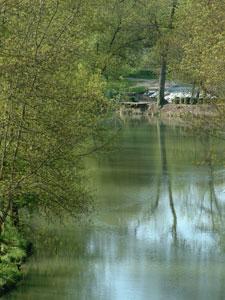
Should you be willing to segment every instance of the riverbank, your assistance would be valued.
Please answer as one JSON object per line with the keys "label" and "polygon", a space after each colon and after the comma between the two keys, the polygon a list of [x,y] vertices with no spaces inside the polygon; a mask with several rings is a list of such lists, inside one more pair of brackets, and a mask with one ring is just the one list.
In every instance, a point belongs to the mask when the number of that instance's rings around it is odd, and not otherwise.
{"label": "riverbank", "polygon": [[[160,115],[166,117],[182,117],[186,116],[191,115],[195,117],[199,116],[212,117],[218,116],[220,114],[220,110],[218,106],[219,105],[211,104],[198,104],[194,105],[186,104],[168,104],[164,106],[159,110]],[[153,106],[155,107],[149,107],[148,114],[151,114],[153,108],[153,112],[156,105]]]}
{"label": "riverbank", "polygon": [[31,253],[31,244],[26,241],[17,231],[15,228],[11,227],[9,228],[11,229],[7,228],[5,235],[8,237],[6,238],[3,236],[1,243],[0,267],[0,297],[6,293],[12,290],[24,276],[24,271],[22,267],[24,263],[28,257]]}
{"label": "riverbank", "polygon": [[207,117],[216,117],[220,115],[224,110],[224,105],[218,104],[219,105],[213,104],[198,104],[194,105],[188,104],[165,104],[162,108],[158,108],[157,104],[154,102],[146,102],[134,103],[130,102],[130,103],[126,102],[126,103],[120,106],[120,114],[131,115],[159,116],[163,118],[183,118],[187,116],[191,116],[196,117],[200,116]]}

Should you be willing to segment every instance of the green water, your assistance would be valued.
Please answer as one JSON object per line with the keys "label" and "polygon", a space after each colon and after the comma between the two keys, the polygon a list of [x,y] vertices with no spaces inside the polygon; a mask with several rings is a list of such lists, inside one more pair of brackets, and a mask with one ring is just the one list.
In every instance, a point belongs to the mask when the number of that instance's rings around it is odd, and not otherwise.
{"label": "green water", "polygon": [[93,178],[92,182],[97,194],[96,212],[91,223],[78,226],[69,222],[63,226],[59,224],[50,224],[42,230],[48,233],[37,244],[37,252],[30,260],[27,266],[28,275],[18,289],[3,299],[8,300],[70,300],[74,299],[113,300],[203,299],[225,299],[225,165],[223,160],[225,143],[212,138],[201,137],[196,133],[186,132],[183,128],[159,124],[150,124],[146,121],[134,120],[126,123],[119,139],[119,148],[112,153],[90,159],[87,163]]}

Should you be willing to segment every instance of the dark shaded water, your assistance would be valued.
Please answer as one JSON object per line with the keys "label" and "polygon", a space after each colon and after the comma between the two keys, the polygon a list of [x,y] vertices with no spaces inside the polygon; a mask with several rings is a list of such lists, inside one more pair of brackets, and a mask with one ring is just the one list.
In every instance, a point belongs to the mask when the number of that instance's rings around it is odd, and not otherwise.
{"label": "dark shaded water", "polygon": [[112,300],[205,299],[225,299],[225,177],[223,157],[225,144],[218,140],[188,133],[179,127],[150,124],[146,121],[130,121],[125,125],[119,142],[121,149],[101,157],[94,158],[88,162],[94,185],[97,189],[97,202],[98,212],[94,217],[93,224],[79,226],[70,222],[66,226],[50,225],[42,231],[48,231],[47,237],[38,242],[38,252],[28,263],[28,276],[16,291],[4,298],[8,300],[70,300],[75,299]]}

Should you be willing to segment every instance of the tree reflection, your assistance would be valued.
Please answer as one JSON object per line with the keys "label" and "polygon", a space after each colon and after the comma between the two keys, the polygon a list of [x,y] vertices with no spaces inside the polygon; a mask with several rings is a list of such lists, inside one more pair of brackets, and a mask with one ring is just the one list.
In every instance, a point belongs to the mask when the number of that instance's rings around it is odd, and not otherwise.
{"label": "tree reflection", "polygon": [[[183,144],[180,149],[179,144],[175,144],[169,135],[171,128],[169,129],[160,121],[158,121],[157,126],[158,148],[160,164],[159,171],[157,174],[155,199],[153,207],[155,213],[159,205],[159,203],[162,198],[168,198],[169,202],[169,209],[172,216],[172,224],[171,231],[174,244],[177,244],[178,240],[178,218],[182,218],[181,225],[184,226],[184,219],[190,223],[190,228],[186,227],[185,232],[179,232],[179,237],[180,243],[183,235],[183,242],[186,243],[185,235],[189,235],[194,240],[200,233],[204,233],[208,235],[211,233],[220,234],[223,227],[223,214],[224,206],[221,199],[216,191],[217,181],[215,177],[215,162],[213,158],[213,151],[209,150],[212,148],[210,137],[205,137],[199,140],[197,145],[195,140],[192,146],[193,150],[198,144],[198,150],[200,144],[204,152],[201,152],[196,153],[192,156],[197,158],[197,162],[202,159],[204,163],[202,163],[204,172],[201,177],[201,170],[195,165],[193,167],[200,171],[196,173],[197,177],[197,181],[192,181],[191,177],[185,178],[178,183],[177,181],[175,191],[173,190],[172,173],[170,165],[173,166],[177,158],[172,151],[177,150],[176,154],[179,156],[184,149]],[[174,169],[176,180],[180,181],[178,175]],[[190,169],[194,177],[196,175],[191,167]],[[194,230],[192,237],[190,234],[191,230]],[[171,139],[167,142],[167,135]],[[170,162],[168,155],[173,160]],[[187,156],[189,149],[186,149]],[[187,201],[183,201],[186,197]],[[190,159],[189,165],[192,161]],[[180,195],[178,193],[180,188]]]}
{"label": "tree reflection", "polygon": [[[166,148],[166,129],[164,124],[160,121],[158,121],[157,126],[158,139],[159,143],[159,148],[161,160],[161,177],[159,173],[159,178],[162,178],[164,186],[166,186],[168,190],[169,202],[169,204],[171,211],[173,219],[172,232],[172,236],[175,243],[177,242],[177,216],[174,203],[172,190],[171,175],[168,169],[167,153]],[[160,180],[158,180],[156,203],[160,202],[159,201],[160,195]]]}

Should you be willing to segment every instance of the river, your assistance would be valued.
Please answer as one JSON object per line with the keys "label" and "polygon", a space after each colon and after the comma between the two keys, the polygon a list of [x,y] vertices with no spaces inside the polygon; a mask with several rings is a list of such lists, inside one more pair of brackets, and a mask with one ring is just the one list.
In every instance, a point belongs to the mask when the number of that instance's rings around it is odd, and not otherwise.
{"label": "river", "polygon": [[46,225],[43,229],[43,237],[38,239],[36,253],[27,264],[27,276],[15,291],[2,298],[6,300],[141,300],[225,299],[225,177],[224,150],[225,142],[211,137],[201,137],[197,133],[187,131],[182,127],[157,123],[151,124],[146,120],[130,120],[125,123],[118,142],[118,149],[110,153],[93,157],[87,163],[93,186],[96,191],[96,210],[91,221],[79,225],[70,221],[63,225],[56,223]]}

